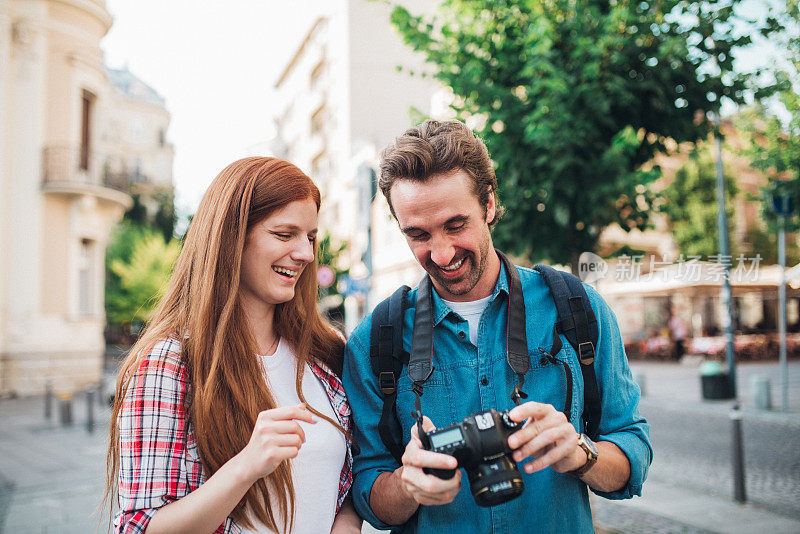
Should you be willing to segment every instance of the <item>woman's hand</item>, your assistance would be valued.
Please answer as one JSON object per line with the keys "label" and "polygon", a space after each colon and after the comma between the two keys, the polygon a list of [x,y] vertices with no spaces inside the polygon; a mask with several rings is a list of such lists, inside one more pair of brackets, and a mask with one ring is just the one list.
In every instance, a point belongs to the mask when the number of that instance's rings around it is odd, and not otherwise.
{"label": "woman's hand", "polygon": [[147,527],[147,534],[212,532],[224,521],[254,482],[274,471],[283,460],[296,457],[305,438],[304,432],[297,421],[315,422],[313,414],[301,404],[264,411],[259,414],[249,442],[239,453],[226,463],[198,488],[182,498],[159,509]]}
{"label": "woman's hand", "polygon": [[302,445],[305,441],[305,435],[298,421],[304,421],[310,423],[316,423],[313,414],[302,404],[294,406],[287,406],[264,411],[259,414],[249,442],[237,456],[245,477],[252,483],[272,473],[282,461],[296,457]]}

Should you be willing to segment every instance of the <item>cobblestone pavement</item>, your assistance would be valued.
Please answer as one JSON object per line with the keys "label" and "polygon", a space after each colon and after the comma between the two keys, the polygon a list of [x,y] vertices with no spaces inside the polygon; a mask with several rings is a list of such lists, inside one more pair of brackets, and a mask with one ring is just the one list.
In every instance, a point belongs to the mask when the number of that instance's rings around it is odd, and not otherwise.
{"label": "cobblestone pavement", "polygon": [[[645,376],[647,394],[641,402],[641,410],[651,425],[651,436],[655,452],[649,480],[688,487],[725,498],[731,498],[733,491],[731,448],[732,444],[731,401],[700,401],[699,373],[694,365],[644,364],[633,362],[633,373]],[[747,501],[800,520],[800,450],[792,445],[800,436],[800,361],[789,364],[789,413],[755,411],[750,401],[752,394],[746,385],[757,375],[771,377],[774,405],[779,387],[778,365],[769,363],[743,364],[738,366],[739,395],[742,400],[742,421]]]}
{"label": "cobblestone pavement", "polygon": [[[731,457],[732,425],[727,413],[696,411],[690,415],[684,410],[660,406],[655,401],[649,401],[641,407],[651,426],[651,432],[655,455],[649,479],[677,486],[687,486],[729,498],[733,495],[732,461]],[[800,452],[792,445],[800,436],[800,421],[763,419],[750,414],[744,414],[742,423],[745,464],[745,478],[748,501],[783,514],[800,519]]]}
{"label": "cobblestone pavement", "polygon": [[[680,364],[672,363],[632,361],[630,366],[637,379],[644,377],[645,398],[658,399],[709,406],[728,404],[702,401],[700,384],[699,367],[703,359],[698,356],[686,356]],[[761,377],[769,380],[773,410],[778,410],[782,403],[781,368],[777,361],[740,363],[736,366],[737,382],[737,392],[743,409],[753,409],[753,387],[752,382],[755,377]],[[800,414],[800,360],[788,361],[788,405],[790,413]]]}
{"label": "cobblestone pavement", "polygon": [[667,518],[612,504],[602,498],[591,498],[592,514],[597,532],[635,534],[713,534],[713,531],[698,528],[677,520]]}
{"label": "cobblestone pavement", "polygon": [[110,410],[96,406],[97,429],[90,435],[84,426],[86,409],[85,398],[77,397],[73,403],[75,424],[71,427],[61,427],[43,418],[43,399],[0,400],[0,478],[12,482],[15,487],[4,498],[0,489],[0,531],[10,533],[32,533],[39,534],[62,533],[94,533],[100,524],[106,525],[97,511],[103,493],[105,457],[107,439],[106,432]]}
{"label": "cobblestone pavement", "polygon": [[[780,532],[800,532],[800,455],[792,445],[800,434],[800,408],[787,415],[745,411],[743,420],[748,498],[752,505],[743,507],[731,505],[732,486],[729,451],[730,441],[729,403],[701,403],[699,399],[699,381],[696,368],[666,364],[642,365],[634,364],[634,373],[645,373],[649,393],[642,402],[642,409],[652,425],[652,435],[656,453],[644,498],[619,503],[593,497],[592,504],[598,533],[683,532],[693,534],[738,531],[723,522],[728,515],[752,521],[761,520],[779,527],[762,529],[773,534]],[[0,533],[90,533],[107,531],[106,515],[95,515],[103,490],[109,409],[96,406],[97,430],[90,434],[84,429],[86,402],[82,396],[77,396],[73,405],[75,425],[66,429],[44,419],[42,398],[0,400]],[[693,506],[700,515],[716,515],[714,522],[698,522],[690,517]],[[684,499],[678,506],[668,506],[670,501],[678,502],[683,495]],[[364,533],[377,531],[365,525]],[[800,369],[795,361],[794,374]],[[740,374],[746,378],[749,368]]]}

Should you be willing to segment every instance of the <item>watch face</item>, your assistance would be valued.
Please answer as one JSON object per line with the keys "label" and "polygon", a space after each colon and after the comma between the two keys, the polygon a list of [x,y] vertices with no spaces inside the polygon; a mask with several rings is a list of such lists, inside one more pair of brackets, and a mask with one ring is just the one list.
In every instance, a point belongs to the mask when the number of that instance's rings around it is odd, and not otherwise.
{"label": "watch face", "polygon": [[587,447],[591,452],[594,457],[598,457],[598,450],[595,443],[589,438],[585,435],[583,435],[583,440]]}

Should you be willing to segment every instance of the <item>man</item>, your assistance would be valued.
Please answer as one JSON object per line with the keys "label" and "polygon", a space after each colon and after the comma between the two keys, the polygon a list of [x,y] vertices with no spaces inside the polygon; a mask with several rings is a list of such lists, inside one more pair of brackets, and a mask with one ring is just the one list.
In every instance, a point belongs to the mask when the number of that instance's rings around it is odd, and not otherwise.
{"label": "man", "polygon": [[673,360],[680,361],[685,353],[685,341],[688,336],[688,324],[680,316],[676,306],[671,306],[671,315],[667,325],[671,336],[674,342],[673,353]]}
{"label": "man", "polygon": [[[639,392],[628,367],[615,317],[599,294],[585,286],[598,321],[599,337],[594,366],[602,396],[602,411],[596,461],[588,451],[579,431],[583,402],[581,371],[574,351],[566,341],[557,356],[569,364],[574,382],[569,421],[562,412],[568,389],[562,367],[547,360],[536,348],[551,349],[557,313],[550,293],[539,272],[518,267],[525,303],[526,331],[531,363],[524,389],[531,400],[512,409],[511,419],[529,422],[509,438],[514,460],[520,463],[526,489],[521,496],[497,507],[477,507],[460,470],[448,481],[424,473],[423,468],[453,469],[458,465],[454,457],[423,450],[412,416],[415,397],[406,369],[398,380],[395,432],[406,446],[400,466],[379,437],[378,424],[384,401],[369,361],[370,315],[355,329],[346,346],[343,382],[353,410],[356,440],[362,450],[354,461],[353,499],[358,512],[377,528],[403,532],[443,533],[593,532],[587,487],[606,498],[621,499],[640,494],[652,456],[647,423],[638,411]],[[490,228],[503,213],[496,199],[497,182],[486,147],[460,122],[427,121],[398,137],[382,154],[380,186],[415,258],[430,276],[433,287],[433,372],[425,383],[422,404],[426,431],[450,425],[479,410],[513,408],[510,393],[518,379],[506,361],[506,321],[509,278],[493,246]],[[404,347],[410,353],[416,290],[409,292],[403,329]]]}

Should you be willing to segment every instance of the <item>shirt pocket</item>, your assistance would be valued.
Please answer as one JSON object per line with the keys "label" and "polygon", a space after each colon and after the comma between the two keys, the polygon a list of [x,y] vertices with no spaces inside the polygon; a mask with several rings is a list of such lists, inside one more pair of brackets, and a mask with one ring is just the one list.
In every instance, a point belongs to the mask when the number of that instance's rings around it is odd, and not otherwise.
{"label": "shirt pocket", "polygon": [[[453,395],[451,391],[451,382],[448,370],[437,368],[423,385],[423,394],[421,398],[421,408],[422,414],[430,419],[438,429],[455,423],[455,415],[453,407]],[[397,391],[397,414],[403,434],[403,443],[408,443],[411,428],[416,422],[412,414],[415,410],[416,395],[412,388],[412,383],[407,373],[406,367],[398,380]]]}

